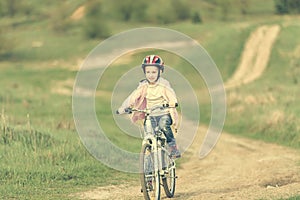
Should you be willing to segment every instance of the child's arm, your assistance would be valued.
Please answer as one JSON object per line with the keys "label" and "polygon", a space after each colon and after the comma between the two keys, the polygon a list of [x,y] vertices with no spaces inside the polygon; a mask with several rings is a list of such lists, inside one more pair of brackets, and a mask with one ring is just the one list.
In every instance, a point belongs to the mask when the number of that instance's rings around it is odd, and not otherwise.
{"label": "child's arm", "polygon": [[122,114],[124,113],[126,108],[133,107],[136,101],[142,94],[143,89],[141,85],[139,85],[139,87],[135,90],[127,97],[118,110],[119,113]]}

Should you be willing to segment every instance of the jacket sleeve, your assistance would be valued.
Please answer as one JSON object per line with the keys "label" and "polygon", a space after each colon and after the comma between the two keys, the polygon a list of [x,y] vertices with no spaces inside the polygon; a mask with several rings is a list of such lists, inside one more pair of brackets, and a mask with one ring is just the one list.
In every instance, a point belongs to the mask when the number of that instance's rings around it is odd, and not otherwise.
{"label": "jacket sleeve", "polygon": [[136,101],[140,96],[141,98],[142,93],[142,89],[143,87],[141,86],[144,86],[140,84],[137,88],[137,89],[134,90],[124,101],[118,110],[121,114],[125,112],[125,109],[129,107],[133,107]]}

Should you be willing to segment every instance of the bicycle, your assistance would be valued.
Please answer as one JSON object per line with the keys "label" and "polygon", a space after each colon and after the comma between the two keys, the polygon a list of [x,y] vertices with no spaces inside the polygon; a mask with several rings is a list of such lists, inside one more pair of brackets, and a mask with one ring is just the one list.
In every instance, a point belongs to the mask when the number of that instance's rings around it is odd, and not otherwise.
{"label": "bicycle", "polygon": [[151,113],[157,109],[174,108],[178,106],[177,102],[173,107],[168,104],[166,104],[149,109],[133,109],[129,108],[125,109],[125,113],[140,112],[146,113],[145,114],[144,128],[142,146],[140,156],[140,179],[142,188],[141,191],[143,194],[145,200],[156,199],[154,200],[159,200],[161,195],[161,185],[163,186],[166,196],[170,198],[174,197],[175,191],[175,186],[177,177],[176,174],[176,165],[175,161],[171,156],[169,152],[166,147],[166,139],[162,131],[157,127],[153,128],[151,122],[150,117]]}

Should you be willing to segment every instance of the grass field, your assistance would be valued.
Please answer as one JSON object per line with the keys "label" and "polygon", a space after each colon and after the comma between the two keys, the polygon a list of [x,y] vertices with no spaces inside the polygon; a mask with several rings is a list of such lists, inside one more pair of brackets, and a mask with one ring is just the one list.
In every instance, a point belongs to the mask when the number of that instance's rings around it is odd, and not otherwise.
{"label": "grass field", "polygon": [[[13,18],[0,18],[0,27],[5,29],[7,40],[11,41],[14,47],[9,54],[0,57],[0,99],[1,105],[0,136],[0,199],[75,199],[70,194],[103,185],[125,183],[136,179],[136,175],[128,174],[116,171],[103,165],[95,159],[86,151],[79,138],[74,125],[72,113],[72,87],[79,65],[87,55],[100,41],[84,39],[80,33],[80,27],[75,27],[67,35],[55,33],[49,29],[49,21],[45,18],[41,20],[29,20],[22,17]],[[272,11],[273,1],[268,0],[266,4],[256,0],[251,6],[251,13],[247,16],[239,18],[237,14],[231,16],[232,20],[222,21],[211,19],[208,12],[204,17],[210,22],[201,24],[194,24],[185,21],[166,25],[164,27],[174,29],[182,32],[197,40],[207,51],[218,66],[224,80],[228,79],[237,67],[244,44],[251,31],[261,24],[271,24],[278,23],[281,27],[281,32],[273,50],[267,70],[260,79],[240,89],[234,89],[228,93],[228,112],[225,125],[225,130],[231,133],[288,146],[294,148],[300,148],[299,120],[300,114],[300,108],[298,101],[300,94],[299,88],[300,62],[300,40],[298,36],[300,32],[299,16],[284,17],[273,16]],[[140,145],[140,139],[132,141],[130,137],[117,137],[121,131],[115,126],[106,126],[112,134],[110,136],[117,145],[138,152]],[[97,101],[98,117],[102,119],[102,124],[110,124],[112,118],[109,99],[99,97]],[[153,24],[141,24],[133,21],[126,25],[120,22],[112,21],[111,26],[114,34],[134,27],[153,26]],[[208,123],[210,116],[210,105],[201,94],[197,94],[200,100],[200,104],[203,123]],[[193,68],[175,68],[183,72],[196,91],[201,91],[204,86],[198,84],[193,75]],[[168,61],[168,65],[182,66],[185,62],[165,52],[161,52]],[[109,78],[101,90],[110,92],[116,80]],[[140,59],[131,59],[125,66],[135,66],[140,63]],[[121,71],[116,72],[112,66],[106,73],[121,75]],[[142,57],[137,52],[137,58]],[[252,116],[246,118],[239,116]]]}
{"label": "grass field", "polygon": [[[300,41],[296,38],[291,41],[292,35],[299,34],[299,25],[293,20],[289,20],[279,23],[282,28],[278,39],[273,49],[268,69],[259,80],[246,86],[241,90],[238,89],[229,93],[229,95],[236,95],[235,100],[229,101],[229,112],[226,125],[230,132],[240,134],[240,130],[244,130],[243,134],[255,138],[278,143],[297,148],[300,148],[299,125],[299,108],[296,100],[299,96],[298,76],[299,72],[299,43]],[[237,119],[237,115],[248,115],[249,113],[252,117],[243,122],[244,118],[238,118],[242,121],[232,119]]]}

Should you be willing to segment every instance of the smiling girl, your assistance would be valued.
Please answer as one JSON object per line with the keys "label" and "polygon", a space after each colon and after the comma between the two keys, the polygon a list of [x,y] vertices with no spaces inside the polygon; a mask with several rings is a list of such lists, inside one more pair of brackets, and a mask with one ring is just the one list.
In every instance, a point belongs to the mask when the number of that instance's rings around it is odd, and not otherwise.
{"label": "smiling girl", "polygon": [[[138,109],[151,108],[162,105],[167,103],[174,106],[177,102],[177,98],[174,91],[167,80],[161,77],[161,75],[164,71],[164,63],[160,56],[154,55],[148,55],[143,59],[142,66],[143,71],[146,79],[140,81],[138,88],[131,93],[127,99],[123,102],[122,106],[118,109],[118,113],[124,113],[126,108],[136,108]],[[158,109],[150,115],[151,119],[152,127],[159,127],[163,132],[167,140],[171,155],[173,158],[177,158],[181,157],[181,154],[177,147],[175,138],[172,130],[171,125],[177,130],[178,116],[176,108],[167,108],[163,109]],[[134,113],[132,116],[132,121],[135,122],[144,119],[144,113]]]}

